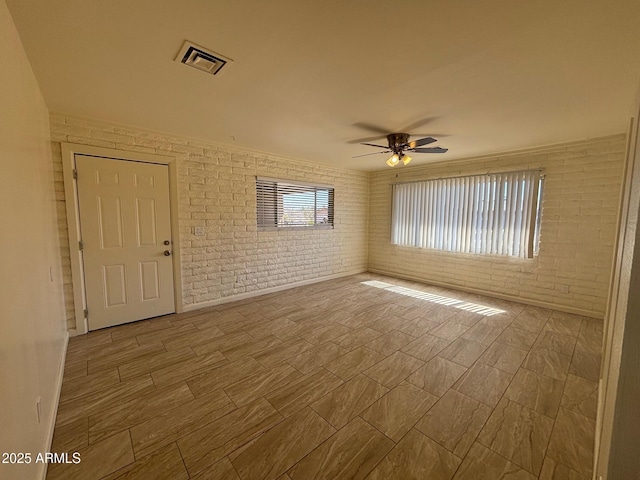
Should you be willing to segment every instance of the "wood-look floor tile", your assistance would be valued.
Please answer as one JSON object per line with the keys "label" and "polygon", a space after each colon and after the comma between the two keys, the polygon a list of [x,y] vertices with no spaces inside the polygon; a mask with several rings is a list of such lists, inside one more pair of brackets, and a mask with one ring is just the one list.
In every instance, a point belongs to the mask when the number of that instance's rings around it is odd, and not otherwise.
{"label": "wood-look floor tile", "polygon": [[591,319],[589,318],[584,318],[581,325],[576,344],[576,350],[587,353],[597,355],[601,354],[602,350],[603,324],[602,320]]}
{"label": "wood-look floor tile", "polygon": [[478,434],[491,414],[491,408],[484,404],[454,390],[450,390],[416,423],[415,428],[443,446],[460,458],[464,458],[471,447]]}
{"label": "wood-look floor tile", "polygon": [[67,380],[71,380],[75,378],[87,376],[88,372],[88,360],[84,360],[74,364],[69,364],[67,361],[65,364],[63,376],[63,381]]}
{"label": "wood-look floor tile", "polygon": [[223,459],[208,467],[207,467],[198,474],[190,478],[193,480],[240,480],[240,478],[235,470],[228,457],[224,457]]}
{"label": "wood-look floor tile", "polygon": [[116,342],[112,342],[104,345],[101,345],[99,349],[92,349],[89,356],[88,354],[82,358],[82,362],[85,363],[106,357],[109,357],[123,352],[127,352],[140,346],[135,337],[130,338],[126,338]]}
{"label": "wood-look floor tile", "polygon": [[483,324],[478,324],[473,326],[461,335],[461,338],[474,341],[487,346],[491,345],[497,338],[502,333],[503,329],[498,327],[493,327]]}
{"label": "wood-look floor tile", "polygon": [[67,351],[66,362],[70,364],[76,363],[79,361],[86,361],[88,352],[105,348],[112,344],[111,329],[103,329],[83,335],[79,335],[74,337],[70,337],[68,342]]}
{"label": "wood-look floor tile", "polygon": [[586,476],[581,475],[581,474],[565,465],[561,464],[548,456],[545,458],[539,480],[588,480]]}
{"label": "wood-look floor tile", "polygon": [[478,437],[478,441],[534,475],[539,475],[553,426],[553,420],[520,404],[503,398],[497,406]]}
{"label": "wood-look floor tile", "polygon": [[157,387],[161,387],[185,380],[212,369],[229,363],[227,359],[219,352],[190,358],[151,372],[152,378]]}
{"label": "wood-look floor tile", "polygon": [[363,479],[393,447],[395,444],[362,419],[356,418],[316,448],[293,467],[289,470],[291,480],[313,480],[356,479]]}
{"label": "wood-look floor tile", "polygon": [[84,376],[75,378],[63,383],[60,395],[60,402],[64,403],[76,398],[101,390],[105,388],[120,383],[120,378],[117,367]]}
{"label": "wood-look floor tile", "polygon": [[430,320],[426,318],[419,318],[406,322],[396,330],[409,335],[413,337],[420,337],[440,326],[440,324],[436,322]]}
{"label": "wood-look floor tile", "polygon": [[543,330],[548,330],[557,333],[577,337],[579,332],[582,321],[582,317],[577,315],[557,311],[552,313]]}
{"label": "wood-look floor tile", "polygon": [[477,325],[481,319],[485,318],[484,315],[469,311],[460,310],[448,319],[449,321],[470,327]]}
{"label": "wood-look floor tile", "polygon": [[568,372],[571,361],[571,356],[564,355],[554,351],[540,348],[532,348],[528,354],[522,366],[527,369],[559,380],[564,381]]}
{"label": "wood-look floor tile", "polygon": [[365,345],[367,347],[377,351],[385,356],[390,355],[414,340],[414,337],[398,331],[391,331],[386,333]]}
{"label": "wood-look floor tile", "polygon": [[536,307],[527,306],[519,316],[512,322],[511,326],[533,332],[538,333],[542,330],[547,321],[550,317],[552,312],[551,310],[543,309]]}
{"label": "wood-look floor tile", "polygon": [[136,456],[140,457],[171,443],[197,429],[235,410],[235,406],[221,390],[217,390],[208,394],[183,404],[178,407],[164,412],[144,422],[134,426],[130,429],[133,446]]}
{"label": "wood-look floor tile", "polygon": [[319,399],[336,388],[344,382],[341,379],[323,368],[315,372],[297,379],[264,396],[281,414],[287,417],[302,409],[313,402]]}
{"label": "wood-look floor tile", "polygon": [[344,380],[347,380],[367,369],[381,360],[385,358],[382,354],[366,347],[359,347],[340,357],[326,364],[325,368]]}
{"label": "wood-look floor tile", "polygon": [[219,351],[231,361],[233,361],[245,356],[259,354],[264,351],[277,350],[283,345],[283,341],[274,335],[270,335],[257,339],[251,337],[240,343],[238,343],[227,348],[223,348]]}
{"label": "wood-look floor tile", "polygon": [[[178,444],[185,464],[190,475],[192,476],[220,460],[238,448],[247,443],[280,422],[283,417],[265,400],[261,398],[253,402],[237,409],[180,438]],[[329,429],[333,430],[324,420],[320,419]]]}
{"label": "wood-look floor tile", "polygon": [[300,338],[296,338],[282,344],[280,347],[267,350],[253,356],[257,361],[266,367],[272,367],[313,348],[314,345]]}
{"label": "wood-look floor tile", "polygon": [[506,372],[515,374],[528,354],[527,350],[510,346],[502,343],[494,342],[483,354],[478,360],[480,362]]}
{"label": "wood-look floor tile", "polygon": [[317,345],[330,341],[349,333],[351,329],[340,324],[335,323],[330,325],[320,326],[299,336],[312,344]]}
{"label": "wood-look floor tile", "polygon": [[429,331],[429,334],[446,340],[452,341],[456,339],[466,332],[471,328],[467,326],[454,322],[448,321],[443,323],[437,327]]}
{"label": "wood-look floor tile", "polygon": [[128,430],[124,431],[95,444],[78,450],[81,459],[80,463],[52,463],[48,465],[47,476],[48,480],[62,479],[67,480],[76,480],[99,479],[135,461]]}
{"label": "wood-look floor tile", "polygon": [[149,479],[160,480],[186,480],[189,478],[187,472],[176,444],[172,443],[144,457],[104,478],[103,480],[145,480]]}
{"label": "wood-look floor tile", "polygon": [[509,325],[496,340],[496,342],[505,344],[514,347],[529,350],[536,340],[538,335],[538,333],[519,328],[514,327],[513,324]]}
{"label": "wood-look floor tile", "polygon": [[447,347],[441,351],[438,355],[439,356],[452,361],[466,367],[470,367],[484,352],[487,348],[487,345],[484,345],[478,342],[467,339],[461,337],[455,340]]}
{"label": "wood-look floor tile", "polygon": [[128,399],[138,395],[143,395],[156,390],[150,375],[147,375],[119,383],[77,398],[72,399],[67,402],[60,402],[56,419],[56,426],[65,425],[81,418],[86,417],[115,405],[120,404]]}
{"label": "wood-look floor tile", "polygon": [[186,382],[194,396],[198,397],[217,389],[229,386],[266,369],[251,357],[245,357],[233,362],[209,369],[197,375],[188,378]]}
{"label": "wood-look floor tile", "polygon": [[148,320],[143,320],[125,324],[110,328],[112,341],[117,342],[123,339],[134,337],[138,335],[145,334],[173,327],[169,315]]}
{"label": "wood-look floor tile", "polygon": [[250,334],[254,338],[263,338],[267,336],[273,335],[274,332],[283,329],[291,329],[298,325],[294,322],[286,318],[278,318],[272,320],[264,321],[259,323],[255,326],[250,328],[246,328],[245,331]]}
{"label": "wood-look floor tile", "polygon": [[143,396],[137,396],[116,406],[103,410],[90,416],[88,427],[90,444],[92,444],[117,432],[125,430],[194,399],[193,395],[185,383],[181,382]]}
{"label": "wood-look floor tile", "polygon": [[534,344],[534,348],[545,348],[561,354],[571,356],[573,353],[576,342],[576,338],[568,335],[565,335],[547,330],[543,330]]}
{"label": "wood-look floor tile", "polygon": [[141,346],[137,346],[135,338],[127,339],[117,343],[121,344],[133,342],[136,343],[129,348],[95,357],[92,355],[88,362],[88,369],[89,373],[98,372],[107,369],[113,368],[126,363],[164,353],[167,351],[162,344],[153,344]]}
{"label": "wood-look floor tile", "polygon": [[465,367],[438,356],[434,357],[407,378],[407,382],[412,384],[438,397],[442,396],[467,370]]}
{"label": "wood-look floor tile", "polygon": [[387,388],[381,385],[364,375],[360,374],[343,384],[339,386],[325,396],[314,402],[310,406],[334,427],[340,429],[370,405],[383,395],[388,392]]}
{"label": "wood-look floor tile", "polygon": [[256,479],[275,480],[337,431],[332,427],[320,416],[309,408],[305,408],[277,425],[264,434],[238,453],[230,456],[232,463],[242,480]]}
{"label": "wood-look floor tile", "polygon": [[466,395],[490,406],[495,407],[510,383],[513,377],[513,375],[483,364],[477,363],[464,374],[458,381],[453,388]]}
{"label": "wood-look floor tile", "polygon": [[518,371],[504,394],[505,398],[512,400],[547,416],[554,419],[558,410],[564,386],[564,382],[521,368]]}
{"label": "wood-look floor tile", "polygon": [[411,342],[401,349],[401,351],[426,362],[438,354],[452,342],[426,334]]}
{"label": "wood-look floor tile", "polygon": [[537,477],[519,467],[476,441],[473,445],[455,475],[454,480],[536,480]]}
{"label": "wood-look floor tile", "polygon": [[262,370],[252,375],[242,379],[224,388],[225,391],[237,406],[245,405],[250,402],[259,397],[267,394],[279,388],[287,385],[303,376],[301,373],[289,365],[285,364],[281,364],[271,369]]}
{"label": "wood-look floor tile", "polygon": [[143,375],[187,359],[196,357],[195,353],[188,347],[179,350],[165,351],[155,354],[144,356],[120,365],[118,368],[122,380],[133,378]]}
{"label": "wood-look floor tile", "polygon": [[340,337],[334,339],[333,341],[338,345],[349,350],[352,350],[367,343],[376,338],[382,335],[379,331],[366,327],[360,327]]}
{"label": "wood-look floor tile", "polygon": [[152,332],[139,334],[135,337],[140,346],[145,345],[162,343],[164,340],[176,337],[185,334],[197,332],[199,330],[192,324],[187,323],[177,326],[173,326]]}
{"label": "wood-look floor tile", "polygon": [[573,375],[581,377],[595,382],[599,381],[601,361],[601,355],[591,354],[576,350],[572,358],[568,372]]}
{"label": "wood-look floor tile", "polygon": [[51,447],[52,452],[62,453],[76,451],[89,445],[89,422],[87,416],[63,425],[56,426]]}
{"label": "wood-look floor tile", "polygon": [[580,414],[560,408],[552,433],[547,452],[548,456],[591,479],[595,433],[595,421]]}
{"label": "wood-look floor tile", "polygon": [[367,480],[450,480],[461,463],[460,459],[435,442],[413,428],[376,467],[367,478]]}
{"label": "wood-look floor tile", "polygon": [[316,346],[286,360],[287,363],[295,368],[303,374],[308,374],[332,361],[348,353],[349,351],[329,341]]}
{"label": "wood-look floor tile", "polygon": [[598,396],[598,383],[584,378],[568,374],[560,406],[567,410],[579,413],[594,420],[596,420]]}
{"label": "wood-look floor tile", "polygon": [[367,408],[360,416],[395,442],[398,442],[437,401],[437,397],[409,383],[402,383]]}
{"label": "wood-look floor tile", "polygon": [[184,334],[163,340],[163,344],[166,350],[177,350],[192,346],[205,344],[217,338],[223,337],[225,334],[218,328],[212,325],[211,327],[199,329],[193,332]]}
{"label": "wood-look floor tile", "polygon": [[[243,344],[252,341],[252,337],[247,333],[243,331],[239,331],[234,333],[228,334],[221,336],[216,336],[212,338],[204,338],[200,341],[190,344],[193,351],[198,355],[202,355],[231,348],[237,345]],[[167,349],[172,350],[169,346],[167,342]]]}
{"label": "wood-look floor tile", "polygon": [[364,373],[377,382],[389,388],[393,388],[414,372],[425,364],[425,362],[400,351],[398,351],[366,370]]}

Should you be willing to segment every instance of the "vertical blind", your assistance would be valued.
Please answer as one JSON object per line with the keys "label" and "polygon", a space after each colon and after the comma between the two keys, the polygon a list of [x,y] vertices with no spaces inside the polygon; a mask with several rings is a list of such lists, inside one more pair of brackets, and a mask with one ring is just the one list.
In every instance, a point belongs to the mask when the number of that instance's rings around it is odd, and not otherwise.
{"label": "vertical blind", "polygon": [[438,179],[393,185],[392,228],[391,236],[393,244],[465,253],[505,255],[531,259],[537,246],[537,233],[542,177],[539,170]]}
{"label": "vertical blind", "polygon": [[334,209],[334,187],[294,183],[289,181],[262,178],[258,177],[256,181],[257,216],[257,226],[262,227],[285,227],[302,226],[333,225]]}

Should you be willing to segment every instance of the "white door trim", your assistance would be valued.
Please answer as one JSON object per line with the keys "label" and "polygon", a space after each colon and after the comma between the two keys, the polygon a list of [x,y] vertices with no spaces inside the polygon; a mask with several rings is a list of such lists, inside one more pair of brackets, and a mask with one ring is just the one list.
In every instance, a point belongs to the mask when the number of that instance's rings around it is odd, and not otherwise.
{"label": "white door trim", "polygon": [[81,255],[79,247],[80,233],[78,199],[76,184],[74,177],[75,161],[75,155],[80,154],[122,160],[139,161],[167,165],[169,170],[169,188],[173,250],[176,254],[172,255],[174,288],[174,300],[176,312],[183,312],[181,280],[180,241],[178,222],[178,191],[176,157],[125,151],[99,147],[62,142],[62,159],[66,208],[72,276],[73,293],[76,330],[70,329],[70,336],[88,333],[88,325],[84,313],[86,306],[85,286]]}

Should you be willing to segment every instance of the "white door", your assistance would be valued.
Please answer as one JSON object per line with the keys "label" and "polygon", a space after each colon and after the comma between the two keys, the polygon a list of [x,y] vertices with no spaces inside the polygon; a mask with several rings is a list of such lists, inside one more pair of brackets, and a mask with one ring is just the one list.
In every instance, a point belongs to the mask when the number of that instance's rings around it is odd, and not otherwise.
{"label": "white door", "polygon": [[173,263],[171,257],[171,235],[168,166],[163,165],[80,155],[76,155],[78,197],[89,330],[93,330],[174,312]]}

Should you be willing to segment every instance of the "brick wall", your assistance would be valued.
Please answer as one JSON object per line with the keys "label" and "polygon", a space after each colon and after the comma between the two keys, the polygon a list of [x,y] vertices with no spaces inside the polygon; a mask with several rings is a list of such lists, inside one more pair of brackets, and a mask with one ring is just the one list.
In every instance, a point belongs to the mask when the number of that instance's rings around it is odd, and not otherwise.
{"label": "brick wall", "polygon": [[[624,160],[625,136],[619,135],[515,153],[421,166],[389,169],[372,173],[370,187],[369,270],[405,276],[433,283],[448,285],[575,311],[602,318],[605,309],[610,275]],[[450,176],[537,168],[544,168],[545,181],[539,255],[533,259],[518,259],[496,256],[468,255],[390,245],[391,183]]]}
{"label": "brick wall", "polygon": [[[68,234],[67,230],[60,141],[122,150],[175,156],[177,160],[179,199],[179,227],[181,248],[183,303],[188,308],[225,298],[289,284],[330,276],[365,271],[367,266],[367,252],[368,174],[302,162],[271,155],[240,151],[186,138],[68,116],[51,114],[51,129],[59,225],[63,263],[65,300],[68,328],[75,328]],[[334,229],[281,229],[273,231],[256,231],[255,175],[333,185],[335,189],[335,204]],[[205,227],[206,236],[195,236],[192,229],[197,226]]]}

